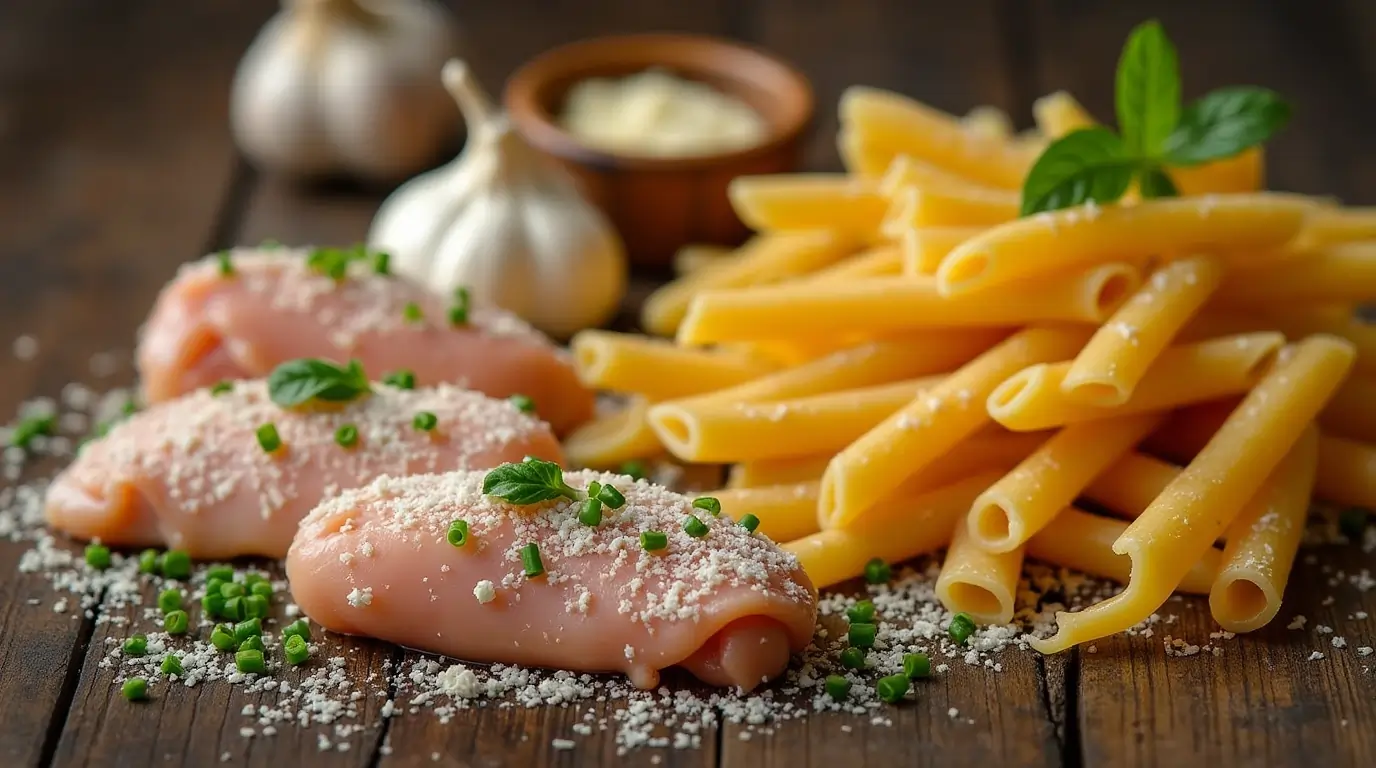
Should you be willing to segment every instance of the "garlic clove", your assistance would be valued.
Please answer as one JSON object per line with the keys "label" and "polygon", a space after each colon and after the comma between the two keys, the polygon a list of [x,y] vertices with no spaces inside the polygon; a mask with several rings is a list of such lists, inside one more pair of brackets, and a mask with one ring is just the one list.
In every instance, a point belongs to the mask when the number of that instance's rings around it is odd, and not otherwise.
{"label": "garlic clove", "polygon": [[314,73],[307,56],[311,39],[301,34],[290,17],[281,14],[271,19],[247,51],[238,68],[231,92],[231,126],[241,151],[256,165],[295,175],[315,175],[327,172],[335,165],[334,154],[326,139],[318,116],[301,94],[308,94],[314,89]]}

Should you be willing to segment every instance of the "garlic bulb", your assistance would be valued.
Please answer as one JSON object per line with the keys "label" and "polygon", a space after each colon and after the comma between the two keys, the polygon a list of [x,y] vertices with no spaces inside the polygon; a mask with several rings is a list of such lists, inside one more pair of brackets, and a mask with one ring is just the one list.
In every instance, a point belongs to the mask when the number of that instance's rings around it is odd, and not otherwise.
{"label": "garlic bulb", "polygon": [[442,80],[459,105],[468,126],[468,144],[454,162],[406,182],[383,203],[371,226],[369,245],[391,252],[393,268],[441,292],[465,285],[473,295],[508,309],[551,335],[564,338],[584,328],[600,325],[614,315],[626,286],[626,264],[621,241],[603,214],[582,198],[572,177],[553,160],[530,147],[515,130],[504,113],[496,111],[462,62],[455,60],[444,65]]}
{"label": "garlic bulb", "polygon": [[231,126],[239,147],[257,166],[301,177],[340,173],[381,181],[396,181],[425,168],[455,135],[459,119],[450,100],[434,76],[455,51],[455,30],[447,11],[427,0],[284,0],[284,9],[269,21],[245,54],[236,73],[231,100]]}

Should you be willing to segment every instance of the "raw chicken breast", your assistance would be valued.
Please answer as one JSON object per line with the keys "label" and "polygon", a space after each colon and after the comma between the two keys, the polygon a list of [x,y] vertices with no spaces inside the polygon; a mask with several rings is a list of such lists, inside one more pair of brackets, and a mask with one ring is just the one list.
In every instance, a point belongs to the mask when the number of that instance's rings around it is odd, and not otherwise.
{"label": "raw chicken breast", "polygon": [[[289,553],[286,566],[294,601],[314,620],[333,631],[374,637],[466,660],[509,663],[590,672],[622,671],[641,689],[657,686],[661,669],[679,664],[709,684],[749,689],[785,671],[791,653],[801,651],[812,639],[816,618],[816,592],[794,557],[723,516],[715,518],[691,507],[692,498],[625,476],[587,471],[566,473],[565,482],[580,490],[595,480],[622,490],[628,503],[617,511],[606,509],[600,526],[590,528],[577,520],[578,503],[563,500],[520,507],[482,495],[483,470],[379,480],[321,503],[303,522]],[[546,574],[527,579],[519,550],[531,542],[538,546]],[[638,536],[650,530],[665,532],[669,546],[655,553],[643,550]],[[467,543],[457,548],[445,539],[452,520],[467,520],[470,533]],[[693,512],[711,529],[702,539],[689,536],[682,526]]]}
{"label": "raw chicken breast", "polygon": [[[346,279],[336,281],[307,265],[309,249],[236,249],[228,255],[234,273],[222,276],[218,258],[212,257],[185,265],[161,294],[142,332],[137,355],[146,401],[160,402],[225,379],[262,378],[283,361],[301,358],[320,358],[342,363],[355,358],[374,376],[403,368],[413,371],[422,387],[448,381],[498,398],[520,393],[533,399],[538,413],[562,435],[592,416],[595,397],[578,380],[566,355],[516,316],[495,307],[471,306],[467,325],[451,326],[448,319],[449,297],[436,296],[406,278],[376,274],[368,263],[351,263]],[[407,306],[412,302],[421,310],[422,320],[407,320]]]}
{"label": "raw chicken breast", "polygon": [[[198,558],[228,558],[249,554],[283,557],[300,521],[322,499],[386,473],[396,475],[493,466],[530,455],[560,462],[560,447],[547,425],[509,403],[447,385],[411,391],[374,384],[373,393],[349,403],[286,411],[270,401],[263,381],[243,381],[217,396],[205,389],[138,413],[83,449],[77,460],[53,481],[44,507],[50,524],[78,538],[97,538],[108,544],[136,546],[163,544],[186,550]],[[261,447],[255,431],[266,423],[273,423],[283,445],[271,455]],[[357,443],[347,448],[336,443],[336,431],[347,423],[357,427]],[[437,416],[436,428],[426,433],[412,426],[416,414],[424,410]]]}

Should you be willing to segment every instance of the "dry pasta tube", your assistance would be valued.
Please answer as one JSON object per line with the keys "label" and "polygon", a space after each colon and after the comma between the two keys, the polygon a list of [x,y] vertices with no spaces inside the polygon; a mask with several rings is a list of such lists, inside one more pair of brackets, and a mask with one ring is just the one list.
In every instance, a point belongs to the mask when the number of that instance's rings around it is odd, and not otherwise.
{"label": "dry pasta tube", "polygon": [[865,139],[854,131],[847,130],[844,126],[837,132],[837,148],[844,168],[849,174],[870,178],[881,178],[887,171],[895,157],[892,150]]}
{"label": "dry pasta tube", "polygon": [[[804,483],[816,483],[821,477],[833,454],[813,456],[795,457],[742,462],[734,464],[729,471],[726,485],[726,489],[741,489]],[[815,526],[815,497],[811,513]]]}
{"label": "dry pasta tube", "polygon": [[929,107],[905,96],[872,88],[852,86],[843,93],[840,103],[840,120],[843,128],[871,147],[877,156],[887,153],[886,163],[899,154],[906,154],[932,162],[983,184],[1008,189],[1020,189],[1025,174],[1036,160],[1038,149],[966,129],[957,118]]}
{"label": "dry pasta tube", "polygon": [[1293,446],[1350,369],[1354,352],[1351,345],[1337,338],[1316,336],[1299,343],[1247,396],[1198,455],[1175,480],[1114,543],[1113,551],[1132,559],[1131,575],[1124,592],[1078,613],[1057,613],[1058,631],[1052,638],[1030,641],[1040,652],[1051,653],[1128,629],[1158,609],[1181,583],[1191,566],[1206,553]]}
{"label": "dry pasta tube", "polygon": [[861,524],[846,530],[824,530],[784,544],[782,548],[797,556],[804,570],[817,588],[822,589],[860,575],[869,559],[879,558],[887,562],[900,562],[938,549],[949,543],[953,529],[974,498],[999,473],[992,472],[978,474],[941,488],[908,498],[893,497],[877,507]]}
{"label": "dry pasta tube", "polygon": [[1146,258],[1158,254],[1215,253],[1225,260],[1248,260],[1258,252],[1281,247],[1299,232],[1307,213],[1316,208],[1312,199],[1276,193],[1148,200],[1132,206],[1084,206],[1029,217],[997,226],[954,249],[940,264],[936,274],[942,294],[957,295],[1045,273],[1063,271],[1077,265]]}
{"label": "dry pasta tube", "polygon": [[990,421],[983,404],[989,392],[1012,373],[1036,362],[1073,355],[1088,338],[1088,330],[1073,328],[1029,328],[1018,333],[980,355],[837,454],[823,475],[819,505],[819,523],[823,529],[848,526],[875,512],[873,507],[914,475]]}
{"label": "dry pasta tube", "polygon": [[1224,309],[1208,308],[1191,322],[1181,334],[1182,340],[1191,339],[1196,340],[1221,335],[1253,331],[1278,330],[1293,340],[1320,333],[1342,337],[1354,344],[1357,350],[1356,372],[1376,375],[1376,327],[1346,313],[1336,313],[1327,308],[1313,307],[1288,307],[1281,309],[1249,307],[1245,310],[1232,308]]}
{"label": "dry pasta tube", "polygon": [[682,397],[717,390],[757,378],[779,367],[758,357],[723,351],[683,348],[663,340],[629,334],[587,329],[575,335],[570,344],[579,378],[589,387],[625,393],[639,394],[653,401]]}
{"label": "dry pasta tube", "polygon": [[1315,495],[1323,500],[1343,506],[1352,506],[1376,510],[1376,448],[1371,445],[1330,435],[1322,434],[1319,440],[1319,457],[1315,487]]}
{"label": "dry pasta tube", "polygon": [[728,186],[728,196],[736,213],[745,224],[757,231],[835,230],[845,232],[862,241],[874,239],[888,206],[887,198],[880,193],[878,183],[874,180],[842,174],[819,174],[785,174],[735,177]]}
{"label": "dry pasta tube", "polygon": [[700,272],[728,263],[733,249],[721,246],[706,244],[689,244],[681,247],[677,250],[673,258],[673,267],[676,274],[681,277]]}
{"label": "dry pasta tube", "polygon": [[1366,442],[1376,442],[1376,380],[1354,374],[1347,379],[1335,394],[1319,417],[1319,423],[1327,433]]}
{"label": "dry pasta tube", "polygon": [[1317,459],[1317,432],[1311,425],[1256,494],[1250,499],[1228,528],[1221,567],[1211,589],[1209,602],[1213,617],[1226,631],[1239,632],[1253,631],[1269,623],[1277,614],[1304,528],[1314,484]]}
{"label": "dry pasta tube", "polygon": [[1376,207],[1352,208],[1321,208],[1311,214],[1300,236],[1301,241],[1310,246],[1320,246],[1367,240],[1376,240]]}
{"label": "dry pasta tube", "polygon": [[894,157],[879,182],[880,193],[891,199],[898,192],[909,187],[915,187],[939,190],[971,190],[994,191],[999,188],[982,185],[968,178],[952,172],[932,163],[905,154]]}
{"label": "dry pasta tube", "polygon": [[981,227],[928,227],[924,228],[912,228],[904,232],[899,238],[902,255],[902,273],[909,275],[933,275],[941,260],[957,246],[983,231]]}
{"label": "dry pasta tube", "polygon": [[680,459],[696,462],[727,462],[834,453],[944,378],[935,376],[793,399],[763,402],[669,402],[651,407],[650,424],[667,449]]}
{"label": "dry pasta tube", "polygon": [[[1099,516],[1072,507],[1064,510],[1047,526],[1027,543],[1025,550],[1027,557],[1046,563],[1070,568],[1125,584],[1130,583],[1133,561],[1114,551],[1114,544],[1129,526],[1127,522]],[[1175,590],[1189,594],[1207,594],[1217,574],[1222,552],[1211,546],[1190,564]]]}
{"label": "dry pasta tube", "polygon": [[1117,310],[1073,361],[1061,384],[1062,393],[1073,402],[1103,407],[1120,405],[1126,402],[1149,367],[1168,346],[1179,331],[1200,308],[1219,285],[1224,271],[1218,261],[1210,257],[1194,257],[1167,264],[1160,268]]}
{"label": "dry pasta tube", "polygon": [[1000,289],[948,298],[940,295],[932,278],[921,276],[881,277],[830,283],[800,281],[776,286],[703,292],[694,300],[678,331],[679,344],[699,345],[731,341],[808,337],[833,332],[875,335],[921,329],[969,327],[1009,327],[1041,322],[1103,323],[1141,283],[1138,270],[1127,263],[1099,265],[1077,273],[1053,276],[1006,290]]}
{"label": "dry pasta tube", "polygon": [[987,403],[989,413],[999,424],[1017,431],[1035,430],[1122,414],[1161,411],[1192,403],[1207,401],[1247,391],[1271,368],[1284,341],[1280,333],[1256,333],[1167,348],[1149,368],[1128,400],[1117,407],[1103,408],[1071,402],[1063,393],[1062,386],[1071,362],[1034,365],[1009,377],[990,394]]}
{"label": "dry pasta tube", "polygon": [[1095,125],[1095,121],[1069,92],[1057,91],[1035,100],[1032,108],[1036,124],[1043,134],[1054,140],[1074,131]]}
{"label": "dry pasta tube", "polygon": [[816,513],[817,484],[813,482],[800,483],[752,488],[726,489],[714,492],[713,496],[720,501],[723,511],[738,521],[746,514],[754,514],[760,521],[757,531],[777,542],[789,542],[817,532]]}
{"label": "dry pasta tube", "polygon": [[1019,548],[1079,495],[1093,478],[1130,450],[1160,424],[1163,418],[1155,413],[1107,418],[1066,427],[1052,437],[1013,470],[994,483],[977,498],[968,516],[967,525],[971,541],[990,552],[1008,552]]}
{"label": "dry pasta tube", "polygon": [[966,527],[957,523],[935,586],[936,595],[947,611],[968,613],[980,624],[1007,624],[1013,617],[1018,582],[1021,571],[1024,553],[1022,547],[999,553],[987,551],[972,540]]}
{"label": "dry pasta tube", "polygon": [[901,274],[904,258],[902,249],[899,245],[885,244],[863,251],[811,274],[801,279],[814,282],[826,282],[834,280],[847,280]]}
{"label": "dry pasta tube", "polygon": [[1245,279],[1231,280],[1219,289],[1217,299],[1219,303],[1229,305],[1290,305],[1303,303],[1362,302],[1376,299],[1376,243],[1350,243],[1328,247],[1307,257],[1290,260],[1262,269],[1248,270]]}
{"label": "dry pasta tube", "polygon": [[996,139],[1007,139],[1013,136],[1013,128],[1011,120],[1007,113],[997,107],[990,105],[981,105],[974,108],[961,118],[961,122],[966,131]]}
{"label": "dry pasta tube", "polygon": [[1120,518],[1135,519],[1175,480],[1181,470],[1179,466],[1146,454],[1134,451],[1124,455],[1087,485],[1082,495]]}
{"label": "dry pasta tube", "polygon": [[627,461],[659,455],[663,452],[662,444],[647,423],[648,403],[644,398],[630,398],[623,408],[610,414],[599,416],[581,426],[565,438],[563,445],[565,456],[571,465],[599,469],[614,469]]}
{"label": "dry pasta tube", "polygon": [[766,284],[809,273],[835,262],[853,250],[852,241],[839,233],[817,231],[798,233],[780,233],[757,236],[737,250],[728,263],[714,269],[680,278],[663,286],[647,297],[641,312],[642,326],[650,333],[663,336],[673,336],[694,295],[704,290]]}
{"label": "dry pasta tube", "polygon": [[1004,223],[1017,218],[1019,211],[1019,200],[1017,193],[1004,190],[984,190],[970,187],[941,189],[910,186],[895,191],[891,198],[891,203],[878,229],[886,238],[895,239],[911,227],[966,226],[984,227]]}

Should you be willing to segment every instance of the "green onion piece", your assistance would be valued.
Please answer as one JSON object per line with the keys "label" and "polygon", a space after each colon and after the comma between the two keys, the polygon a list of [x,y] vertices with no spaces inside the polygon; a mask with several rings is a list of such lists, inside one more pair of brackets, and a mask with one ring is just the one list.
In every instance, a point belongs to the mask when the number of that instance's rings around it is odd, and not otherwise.
{"label": "green onion piece", "polygon": [[241,673],[248,674],[263,674],[266,670],[264,655],[262,651],[249,649],[251,650],[240,650],[235,653],[235,661],[236,667]]}
{"label": "green onion piece", "polygon": [[415,388],[416,382],[415,375],[411,370],[402,369],[384,375],[381,383],[400,389],[411,390]]}
{"label": "green onion piece", "polygon": [[866,563],[864,567],[864,577],[867,583],[872,584],[883,584],[890,581],[892,573],[890,565],[880,558],[873,558]]}
{"label": "green onion piece", "polygon": [[591,481],[586,489],[586,496],[589,498],[596,498],[600,492],[601,486],[600,482],[596,481]]}
{"label": "green onion piece", "polygon": [[246,594],[246,590],[243,584],[236,582],[229,582],[221,585],[220,591],[222,596],[227,600],[232,598],[241,597]]}
{"label": "green onion piece", "polygon": [[140,657],[145,655],[147,651],[147,639],[145,635],[137,634],[126,639],[122,647],[123,653],[129,656]]}
{"label": "green onion piece", "polygon": [[217,624],[213,629],[210,636],[211,643],[218,649],[222,651],[227,651],[232,650],[236,647],[238,642],[235,637],[232,628],[225,624]]}
{"label": "green onion piece", "polygon": [[690,515],[684,523],[683,530],[690,536],[696,538],[701,538],[707,536],[711,529],[697,517]]}
{"label": "green onion piece", "polygon": [[142,701],[148,699],[147,690],[147,683],[145,679],[141,677],[136,677],[126,680],[121,689],[121,693],[126,700],[133,701]]}
{"label": "green onion piece", "polygon": [[510,396],[507,400],[521,412],[527,414],[534,414],[536,410],[534,400],[526,395],[517,393]]}
{"label": "green onion piece", "polygon": [[460,519],[451,522],[447,534],[447,540],[453,547],[461,547],[465,545],[469,537],[470,533],[469,523],[465,520]]}
{"label": "green onion piece", "polygon": [[162,571],[164,577],[170,579],[185,580],[190,578],[192,571],[192,561],[189,553],[183,550],[170,550],[163,556]]}
{"label": "green onion piece", "polygon": [[629,476],[636,480],[644,479],[647,475],[647,470],[646,466],[642,461],[636,460],[625,461],[618,470],[621,474]]}
{"label": "green onion piece", "polygon": [[664,532],[658,531],[647,531],[640,534],[640,543],[643,549],[647,551],[656,551],[666,549],[668,543],[667,536]]}
{"label": "green onion piece", "polygon": [[274,423],[269,422],[257,427],[256,434],[257,441],[263,451],[270,454],[275,452],[281,448],[282,442],[279,434]]}
{"label": "green onion piece", "polygon": [[954,641],[959,644],[965,644],[969,637],[975,632],[976,628],[975,621],[966,613],[962,612],[956,614],[952,619],[948,629],[949,634]]}
{"label": "green onion piece", "polygon": [[309,647],[300,635],[292,635],[286,638],[284,645],[284,654],[287,661],[292,665],[298,665],[306,661],[310,655]]}
{"label": "green onion piece", "polygon": [[218,577],[211,577],[206,580],[205,589],[205,594],[213,594],[220,595],[224,585],[228,581]]}
{"label": "green onion piece", "polygon": [[216,254],[219,275],[222,277],[232,277],[235,273],[235,269],[232,261],[231,252],[228,250],[222,250]]}
{"label": "green onion piece", "polygon": [[182,595],[179,589],[173,588],[168,588],[159,593],[157,600],[159,611],[165,614],[181,609],[182,605]]}
{"label": "green onion piece", "polygon": [[233,384],[228,381],[219,381],[210,387],[210,393],[213,398],[229,392],[233,390]]}
{"label": "green onion piece", "polygon": [[909,679],[928,678],[931,673],[931,667],[929,657],[923,653],[916,653],[912,654],[905,654],[902,661],[904,673]]}
{"label": "green onion piece", "polygon": [[278,240],[274,238],[266,238],[260,242],[259,247],[260,249],[271,250],[279,249],[283,247],[282,243]]}
{"label": "green onion piece", "polygon": [[53,434],[57,422],[53,415],[30,417],[22,420],[13,430],[10,437],[10,446],[28,449],[35,438],[41,436],[48,436]]}
{"label": "green onion piece", "polygon": [[250,588],[250,592],[253,596],[257,596],[270,601],[274,594],[274,589],[271,583],[267,581],[254,582]]}
{"label": "green onion piece", "polygon": [[208,567],[205,572],[207,580],[217,579],[223,582],[229,582],[233,580],[234,576],[234,572],[233,567],[227,564],[215,564]]}
{"label": "green onion piece", "polygon": [[99,570],[103,570],[109,568],[112,562],[111,553],[108,547],[98,544],[90,544],[85,549],[84,555],[86,564],[90,567]]}
{"label": "green onion piece", "polygon": [[854,669],[864,669],[866,660],[867,653],[864,649],[852,646],[843,650],[840,655],[840,661],[843,667]]}
{"label": "green onion piece", "polygon": [[217,591],[213,592],[209,592],[202,598],[201,603],[204,614],[209,618],[217,618],[223,615],[225,603],[225,598]]}
{"label": "green onion piece", "polygon": [[692,503],[693,508],[705,510],[713,516],[720,516],[721,508],[720,501],[714,497],[697,497]]}
{"label": "green onion piece", "polygon": [[254,635],[247,638],[239,644],[238,650],[242,651],[247,650],[252,650],[265,653],[266,649],[261,636]]}
{"label": "green onion piece", "polygon": [[876,691],[880,698],[889,704],[895,704],[901,701],[908,691],[910,684],[909,678],[901,674],[881,678],[876,684]]}
{"label": "green onion piece", "polygon": [[520,550],[520,553],[525,575],[529,578],[535,578],[545,573],[544,568],[538,547],[535,543],[529,543]]}
{"label": "green onion piece", "polygon": [[228,620],[237,622],[245,618],[243,597],[236,596],[231,598],[226,599],[221,613],[221,617]]}
{"label": "green onion piece", "polygon": [[760,523],[760,519],[752,513],[747,513],[738,521],[738,525],[744,528],[751,533],[755,532]]}
{"label": "green onion piece", "polygon": [[603,517],[602,510],[602,502],[596,498],[590,498],[583,501],[581,505],[581,509],[578,515],[578,519],[584,526],[595,527],[599,525]]}
{"label": "green onion piece", "polygon": [[1351,542],[1360,542],[1363,538],[1367,521],[1367,511],[1356,507],[1343,510],[1340,514],[1338,520],[1339,531]]}
{"label": "green onion piece", "polygon": [[189,617],[185,610],[175,610],[164,615],[163,624],[164,630],[173,635],[178,635],[185,634],[189,628]]}
{"label": "green onion piece", "polygon": [[421,323],[424,319],[424,315],[419,305],[415,302],[408,302],[403,309],[403,317],[406,322],[411,323]]}
{"label": "green onion piece", "polygon": [[146,574],[153,574],[161,571],[160,556],[157,550],[149,548],[142,551],[139,557],[139,572]]}
{"label": "green onion piece", "polygon": [[427,411],[423,411],[418,413],[414,416],[412,424],[413,428],[419,431],[429,432],[436,428],[438,420],[435,414]]}
{"label": "green onion piece", "polygon": [[255,572],[245,572],[243,576],[243,582],[246,589],[251,588],[254,584],[267,581],[267,578],[262,574]]}
{"label": "green onion piece", "polygon": [[270,613],[270,604],[268,600],[260,594],[251,594],[243,597],[243,611],[245,619],[258,618],[267,618]]}
{"label": "green onion piece", "polygon": [[382,251],[377,251],[372,253],[372,265],[374,273],[382,276],[390,275],[390,253]]}
{"label": "green onion piece", "polygon": [[850,622],[855,623],[872,623],[875,615],[875,607],[872,601],[866,600],[862,600],[847,610],[847,617]]}
{"label": "green onion piece", "polygon": [[161,666],[161,671],[167,675],[176,675],[180,677],[185,677],[185,672],[179,657],[170,653],[164,657]]}
{"label": "green onion piece", "polygon": [[293,636],[298,636],[307,641],[311,640],[311,634],[308,621],[303,618],[295,621],[286,627],[282,629],[281,633],[284,640]]}
{"label": "green onion piece", "polygon": [[470,293],[468,288],[464,286],[460,286],[455,289],[455,302],[449,310],[448,316],[451,325],[458,326],[467,324],[469,320],[470,300]]}
{"label": "green onion piece", "polygon": [[849,626],[848,635],[848,640],[852,647],[867,649],[872,648],[875,642],[877,631],[877,626],[872,623],[854,623]]}
{"label": "green onion piece", "polygon": [[626,501],[624,495],[614,487],[610,485],[602,485],[599,489],[597,496],[607,507],[614,510],[620,508],[625,505]]}
{"label": "green onion piece", "polygon": [[839,702],[845,700],[848,696],[852,685],[850,680],[840,675],[829,675],[825,680],[825,689],[827,694],[834,700]]}
{"label": "green onion piece", "polygon": [[334,437],[336,444],[344,448],[351,448],[357,444],[359,435],[356,425],[352,424],[343,424],[336,431]]}

